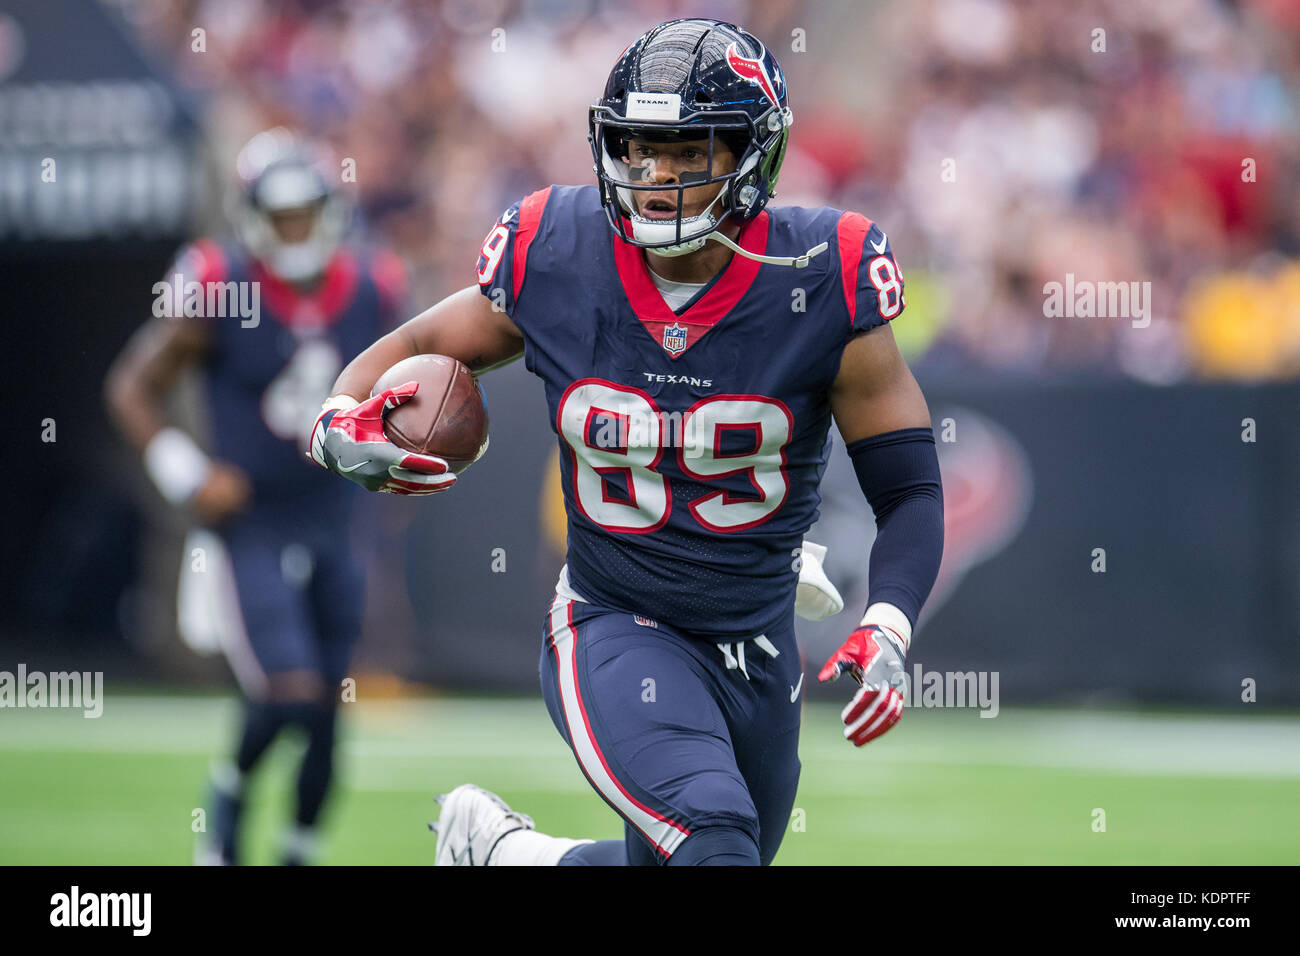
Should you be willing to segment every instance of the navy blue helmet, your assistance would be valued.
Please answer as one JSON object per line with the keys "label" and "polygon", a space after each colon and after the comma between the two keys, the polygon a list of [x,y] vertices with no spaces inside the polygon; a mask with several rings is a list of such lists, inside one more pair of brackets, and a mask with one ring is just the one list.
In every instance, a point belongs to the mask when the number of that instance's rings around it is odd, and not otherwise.
{"label": "navy blue helmet", "polygon": [[[611,72],[602,98],[589,109],[590,140],[602,203],[612,226],[622,239],[662,255],[679,255],[697,250],[726,221],[746,222],[758,215],[773,194],[785,152],[793,116],[787,104],[785,76],[775,58],[757,38],[735,25],[716,20],[693,18],[666,22],[645,33],[626,49]],[[682,173],[676,183],[649,183],[639,163],[629,158],[628,142],[633,139],[644,142],[708,141],[707,165],[702,173]],[[638,215],[632,191],[658,193],[678,206],[675,219],[647,219]],[[685,190],[714,183],[724,184],[714,202],[700,215],[682,218]],[[720,141],[736,156],[735,168],[725,172],[715,171],[714,152]]]}
{"label": "navy blue helmet", "polygon": [[[227,210],[245,247],[274,274],[289,282],[306,282],[322,274],[346,232],[352,207],[334,183],[323,147],[302,138],[279,126],[257,134],[241,150],[235,163],[238,188]],[[296,210],[312,212],[310,235],[298,242],[285,241],[278,233],[274,220],[277,215]]]}

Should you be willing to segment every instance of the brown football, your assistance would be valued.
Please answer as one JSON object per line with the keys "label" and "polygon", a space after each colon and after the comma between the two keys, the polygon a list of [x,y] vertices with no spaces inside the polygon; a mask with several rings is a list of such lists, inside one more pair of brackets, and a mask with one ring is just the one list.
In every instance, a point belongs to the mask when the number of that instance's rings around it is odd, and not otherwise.
{"label": "brown football", "polygon": [[371,395],[415,380],[420,387],[411,399],[384,415],[384,431],[389,440],[407,451],[437,456],[447,460],[453,472],[458,474],[483,455],[488,443],[488,415],[476,378],[466,365],[448,356],[425,354],[411,357],[394,365],[377,380],[372,389]]}

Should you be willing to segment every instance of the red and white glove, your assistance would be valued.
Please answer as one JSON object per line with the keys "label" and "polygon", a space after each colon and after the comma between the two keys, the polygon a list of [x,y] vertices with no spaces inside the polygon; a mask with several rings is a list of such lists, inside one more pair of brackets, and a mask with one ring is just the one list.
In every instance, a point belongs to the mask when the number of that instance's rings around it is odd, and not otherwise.
{"label": "red and white glove", "polygon": [[390,441],[383,432],[383,414],[410,399],[418,390],[418,383],[413,381],[379,393],[360,403],[346,395],[328,399],[314,425],[308,446],[308,456],[322,467],[335,472],[369,490],[402,495],[426,495],[448,490],[457,480],[445,459],[405,451]]}
{"label": "red and white glove", "polygon": [[[828,660],[817,677],[820,682],[833,681],[847,671],[862,685],[841,714],[845,727],[844,737],[858,746],[862,746],[892,728],[901,717],[908,684],[904,667],[910,633],[910,625],[903,613],[890,605],[872,605],[860,625]],[[880,617],[890,618],[892,623],[879,623]],[[885,613],[871,613],[881,608],[887,609]]]}

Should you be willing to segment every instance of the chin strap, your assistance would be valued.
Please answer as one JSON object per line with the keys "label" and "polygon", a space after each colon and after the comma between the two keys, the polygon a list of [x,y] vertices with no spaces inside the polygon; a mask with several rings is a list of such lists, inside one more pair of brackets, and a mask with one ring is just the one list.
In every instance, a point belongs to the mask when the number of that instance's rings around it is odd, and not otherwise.
{"label": "chin strap", "polygon": [[[748,251],[717,231],[715,221],[714,228],[703,236],[683,237],[682,241],[674,246],[657,248],[649,247],[645,250],[665,257],[672,257],[696,251],[704,244],[694,246],[695,242],[713,240],[746,258],[762,263],[801,269],[806,268],[814,257],[826,251],[830,245],[826,240],[797,257],[759,255]],[[726,196],[731,183],[726,183],[701,214],[691,218],[696,221],[707,218],[712,219],[712,208]],[[657,227],[665,221],[643,219],[632,213],[631,217],[634,227],[634,234],[639,225],[643,230],[646,226]]]}
{"label": "chin strap", "polygon": [[793,257],[760,255],[747,251],[721,233],[715,231],[708,234],[705,238],[718,242],[738,254],[752,260],[767,264],[791,267],[801,269],[808,266],[812,258],[825,252],[829,244],[826,240],[799,256]]}

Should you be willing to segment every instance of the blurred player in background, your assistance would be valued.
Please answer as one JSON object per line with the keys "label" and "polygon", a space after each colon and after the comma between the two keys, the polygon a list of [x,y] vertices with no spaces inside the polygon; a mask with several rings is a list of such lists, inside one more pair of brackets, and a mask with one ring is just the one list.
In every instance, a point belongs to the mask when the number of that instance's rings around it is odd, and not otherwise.
{"label": "blurred player in background", "polygon": [[[338,689],[360,628],[364,580],[347,541],[355,490],[304,465],[302,440],[345,357],[393,327],[405,293],[402,266],[393,254],[345,243],[352,206],[339,192],[321,149],[278,127],[250,139],[237,158],[238,193],[230,209],[236,241],[200,240],[185,248],[164,280],[171,288],[113,365],[105,386],[110,412],[128,440],[142,452],[146,470],[167,502],[187,509],[224,547],[212,548],[202,579],[216,589],[207,611],[245,698],[243,728],[232,760],[213,767],[207,839],[199,851],[199,863],[239,864],[240,826],[248,777],[282,729],[294,727],[306,736],[306,749],[298,772],[296,818],[283,843],[283,863],[310,863],[318,852],[317,825],[333,776]],[[211,452],[165,418],[164,399],[187,368],[203,373]]]}
{"label": "blurred player in background", "polygon": [[345,369],[312,432],[311,453],[319,463],[372,490],[422,494],[446,490],[457,480],[437,457],[411,455],[384,440],[382,411],[410,399],[415,382],[363,400],[386,369],[415,353],[447,353],[480,372],[519,358],[544,381],[552,425],[559,434],[569,553],[545,626],[540,675],[547,708],[590,783],[625,822],[625,840],[593,842],[546,837],[494,795],[468,784],[457,788],[443,802],[437,864],[768,864],[781,844],[797,788],[802,665],[793,627],[803,535],[815,519],[833,415],[877,521],[869,605],[859,625],[820,671],[821,681],[849,673],[862,685],[843,712],[845,738],[860,746],[890,729],[902,715],[904,662],[913,625],[935,579],[944,539],[940,479],[926,401],[894,343],[888,322],[904,310],[903,278],[882,228],[859,214],[825,208],[765,208],[778,178],[792,121],[781,67],[758,39],[731,24],[694,18],[661,24],[625,49],[589,119],[598,187],[548,187],[509,207],[483,243],[474,287],[452,295],[362,353]]}

